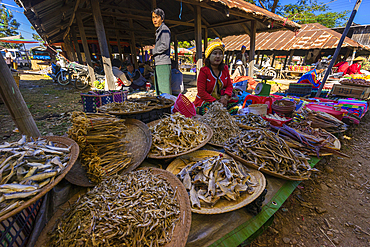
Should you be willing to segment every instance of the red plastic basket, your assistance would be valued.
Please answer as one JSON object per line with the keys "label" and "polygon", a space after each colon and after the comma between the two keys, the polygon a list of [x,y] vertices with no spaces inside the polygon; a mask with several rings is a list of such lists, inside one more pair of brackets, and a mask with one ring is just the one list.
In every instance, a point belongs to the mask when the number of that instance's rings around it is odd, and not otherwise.
{"label": "red plastic basket", "polygon": [[185,96],[181,94],[179,94],[174,106],[173,112],[179,112],[182,114],[186,117],[190,118],[196,115],[196,110],[194,104]]}

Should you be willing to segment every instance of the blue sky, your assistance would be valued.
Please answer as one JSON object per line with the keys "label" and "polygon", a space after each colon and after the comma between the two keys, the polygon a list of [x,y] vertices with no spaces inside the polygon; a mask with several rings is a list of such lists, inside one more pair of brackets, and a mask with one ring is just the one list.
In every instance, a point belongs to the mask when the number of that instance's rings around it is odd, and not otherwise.
{"label": "blue sky", "polygon": [[[16,20],[21,24],[19,30],[25,39],[32,39],[32,34],[31,25],[28,20],[23,13],[23,9],[18,7],[17,7],[16,3],[12,0],[2,0],[1,2],[6,5],[6,7],[12,11]],[[347,10],[353,11],[352,10],[355,4],[356,0],[337,0],[333,2],[330,0],[319,0],[319,2],[327,3],[331,10],[332,11],[338,11],[336,12]],[[365,13],[370,9],[370,0],[363,0],[361,4],[358,12],[353,22],[364,25],[366,24],[370,24],[369,16]],[[280,0],[280,4],[284,4],[295,3],[297,0]],[[29,48],[38,45],[36,44],[26,44],[26,48],[29,49]],[[348,13],[348,18],[350,15]]]}

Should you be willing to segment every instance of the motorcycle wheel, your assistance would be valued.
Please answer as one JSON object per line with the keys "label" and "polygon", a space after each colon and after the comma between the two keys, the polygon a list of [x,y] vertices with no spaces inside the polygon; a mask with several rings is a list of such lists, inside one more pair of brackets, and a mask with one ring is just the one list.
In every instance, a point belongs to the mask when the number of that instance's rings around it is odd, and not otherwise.
{"label": "motorcycle wheel", "polygon": [[267,76],[272,76],[273,77],[272,80],[274,80],[275,79],[277,75],[276,71],[272,70],[268,70],[265,74]]}
{"label": "motorcycle wheel", "polygon": [[89,85],[90,78],[86,75],[83,75],[81,76],[75,80],[75,88],[78,89],[82,90],[88,87]]}
{"label": "motorcycle wheel", "polygon": [[62,71],[58,74],[57,79],[57,81],[60,85],[64,86],[69,84],[68,73],[66,71]]}

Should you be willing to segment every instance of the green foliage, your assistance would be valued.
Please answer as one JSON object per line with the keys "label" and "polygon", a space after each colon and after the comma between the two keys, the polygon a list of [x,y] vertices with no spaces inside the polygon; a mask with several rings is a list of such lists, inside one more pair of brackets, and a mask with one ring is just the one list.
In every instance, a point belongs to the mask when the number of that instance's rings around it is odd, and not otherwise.
{"label": "green foliage", "polygon": [[[6,9],[4,5],[0,9],[0,23],[4,25],[0,25],[0,37],[5,37],[18,35],[20,33],[17,31],[20,24],[14,18],[13,14],[12,13],[9,9]],[[23,45],[21,44],[2,43],[2,47],[3,46],[7,48],[19,48]]]}
{"label": "green foliage", "polygon": [[178,47],[181,48],[187,48],[185,49],[192,47],[192,44],[190,42],[186,41],[179,41],[178,43]]}
{"label": "green foliage", "polygon": [[[44,40],[36,33],[33,33],[32,36],[33,40],[42,41]],[[31,28],[34,32],[35,30],[35,29],[32,25]]]}
{"label": "green foliage", "polygon": [[284,16],[300,24],[313,23],[319,23],[329,28],[340,26],[344,25],[346,21],[346,17],[349,11],[337,12],[331,12],[329,7],[325,4],[317,1],[318,0],[298,0],[297,3],[284,5],[282,8],[282,12]]}

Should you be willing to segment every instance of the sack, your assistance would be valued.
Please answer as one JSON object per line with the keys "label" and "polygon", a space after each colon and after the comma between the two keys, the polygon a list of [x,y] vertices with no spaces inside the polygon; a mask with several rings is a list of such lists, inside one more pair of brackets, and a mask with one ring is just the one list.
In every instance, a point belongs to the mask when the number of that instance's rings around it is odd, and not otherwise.
{"label": "sack", "polygon": [[243,91],[247,91],[246,90],[248,86],[248,80],[243,80],[245,81],[240,81],[233,84],[234,89],[238,89]]}

